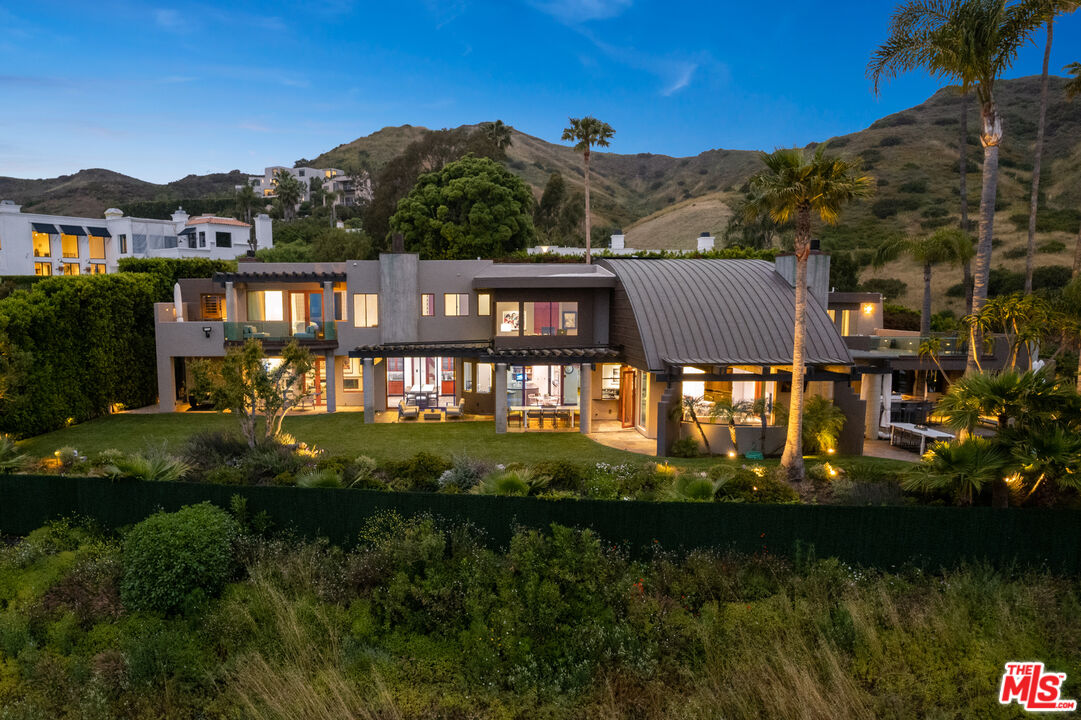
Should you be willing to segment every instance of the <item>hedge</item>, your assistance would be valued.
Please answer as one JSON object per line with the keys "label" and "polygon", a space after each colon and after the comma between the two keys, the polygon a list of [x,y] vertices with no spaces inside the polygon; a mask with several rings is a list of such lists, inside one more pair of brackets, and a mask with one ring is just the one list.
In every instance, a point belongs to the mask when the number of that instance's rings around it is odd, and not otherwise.
{"label": "hedge", "polygon": [[657,548],[680,551],[703,548],[729,549],[747,553],[767,552],[785,555],[813,549],[819,557],[835,556],[846,562],[885,569],[911,564],[933,569],[983,561],[1000,568],[1015,565],[1081,574],[1081,513],[1073,510],[930,507],[848,507],[801,505],[756,505],[725,503],[656,503],[632,501],[546,500],[528,498],[273,487],[118,481],[83,477],[0,475],[0,533],[23,535],[56,517],[87,517],[110,529],[137,523],[159,509],[171,511],[206,500],[227,509],[234,494],[245,498],[248,514],[266,512],[278,530],[292,530],[303,537],[325,537],[336,544],[353,545],[367,519],[378,512],[395,511],[405,517],[425,513],[478,526],[492,547],[505,547],[517,527],[546,528],[553,524],[592,529],[611,543],[624,544],[636,555]]}
{"label": "hedge", "polygon": [[215,260],[200,258],[173,259],[169,258],[121,258],[117,264],[121,273],[148,273],[160,276],[168,285],[167,297],[161,297],[156,301],[164,302],[172,299],[173,286],[180,278],[211,278],[215,273],[235,271],[237,266],[235,261]]}

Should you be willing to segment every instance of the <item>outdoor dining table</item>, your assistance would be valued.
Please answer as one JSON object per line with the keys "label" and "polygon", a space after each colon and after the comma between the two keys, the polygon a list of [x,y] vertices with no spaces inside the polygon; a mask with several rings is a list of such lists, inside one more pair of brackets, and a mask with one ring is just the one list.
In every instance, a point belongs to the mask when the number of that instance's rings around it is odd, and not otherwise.
{"label": "outdoor dining table", "polygon": [[905,434],[913,435],[920,438],[920,445],[919,452],[921,456],[926,452],[926,444],[928,439],[933,441],[954,439],[954,435],[946,432],[930,428],[920,427],[912,423],[896,422],[890,424],[890,444],[895,445],[897,436],[902,436]]}
{"label": "outdoor dining table", "polygon": [[545,419],[550,419],[554,429],[557,416],[561,413],[569,413],[571,427],[575,426],[576,415],[579,413],[579,407],[575,405],[542,406],[534,405],[513,405],[507,407],[510,412],[521,412],[523,420],[523,428],[528,430],[528,420],[530,411],[539,411],[540,425],[543,429]]}

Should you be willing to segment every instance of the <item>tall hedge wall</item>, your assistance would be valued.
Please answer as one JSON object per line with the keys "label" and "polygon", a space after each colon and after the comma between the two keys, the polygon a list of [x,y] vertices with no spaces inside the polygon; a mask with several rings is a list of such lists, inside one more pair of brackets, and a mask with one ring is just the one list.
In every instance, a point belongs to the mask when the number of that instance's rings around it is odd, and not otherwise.
{"label": "tall hedge wall", "polygon": [[181,277],[204,277],[235,268],[235,263],[202,259],[122,259],[120,274],[42,278],[26,290],[17,291],[0,300],[0,431],[20,437],[32,436],[106,414],[114,403],[137,407],[153,403],[157,400],[154,317],[154,302],[171,301],[173,284]]}

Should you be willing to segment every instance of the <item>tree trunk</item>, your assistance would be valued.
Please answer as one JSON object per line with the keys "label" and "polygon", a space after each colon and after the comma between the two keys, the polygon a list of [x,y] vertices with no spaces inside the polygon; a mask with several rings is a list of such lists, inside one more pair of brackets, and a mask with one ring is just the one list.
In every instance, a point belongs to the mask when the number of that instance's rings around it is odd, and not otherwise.
{"label": "tree trunk", "polygon": [[[1009,507],[1009,488],[1004,478],[998,477],[992,482],[992,507],[1001,509]],[[1008,417],[1004,415],[999,415],[998,420],[998,433],[1002,433],[1005,428],[1008,421]]]}
{"label": "tree trunk", "polygon": [[931,288],[932,268],[929,263],[925,263],[923,268],[924,280],[924,285],[923,300],[921,316],[921,336],[926,337],[930,336],[931,326]]}
{"label": "tree trunk", "polygon": [[798,211],[795,244],[796,262],[795,297],[791,392],[786,440],[781,462],[789,481],[802,481],[804,474],[804,466],[802,454],[802,437],[804,398],[804,351],[807,284],[807,268],[810,245],[810,207],[801,207]]}
{"label": "tree trunk", "polygon": [[1033,263],[1035,248],[1035,240],[1042,153],[1044,140],[1048,90],[1048,69],[1053,37],[1054,14],[1048,17],[1046,25],[1047,33],[1041,80],[1040,101],[1036,142],[1034,152],[1033,169],[1028,230],[1024,292],[1027,296],[1032,293]]}
{"label": "tree trunk", "polygon": [[591,264],[591,217],[590,194],[590,149],[587,147],[584,153],[585,175],[584,181],[585,209],[585,240],[586,244],[585,259],[586,264]]}
{"label": "tree trunk", "polygon": [[[994,101],[990,99],[981,105],[981,140],[984,150],[979,233],[973,282],[972,314],[978,314],[986,303],[991,259],[997,184],[999,145],[1002,137],[1001,125]],[[978,355],[982,347],[982,330],[976,329],[966,365],[966,376],[978,372]]]}
{"label": "tree trunk", "polygon": [[[959,169],[960,173],[960,221],[962,233],[969,233],[967,181],[967,148],[968,110],[969,100],[967,92],[962,92],[961,97],[960,140]],[[963,265],[963,284],[965,295],[964,307],[966,314],[971,312],[972,296],[972,263],[970,259]]]}

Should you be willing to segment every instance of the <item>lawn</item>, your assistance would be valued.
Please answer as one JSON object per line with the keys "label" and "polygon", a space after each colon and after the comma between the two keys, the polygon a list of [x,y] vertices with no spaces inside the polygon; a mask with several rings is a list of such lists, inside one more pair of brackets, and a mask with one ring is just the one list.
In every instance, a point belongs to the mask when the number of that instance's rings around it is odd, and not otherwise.
{"label": "lawn", "polygon": [[[299,440],[331,453],[351,456],[368,455],[379,461],[403,459],[423,450],[448,457],[463,455],[504,463],[519,462],[530,464],[545,460],[562,459],[578,462],[640,463],[646,456],[603,446],[578,433],[519,433],[495,434],[493,422],[389,424],[364,424],[362,413],[337,413],[287,417],[283,428]],[[23,450],[37,457],[49,456],[59,448],[68,446],[90,455],[109,448],[132,452],[163,444],[177,450],[191,434],[206,430],[237,430],[236,420],[227,414],[198,413],[144,414],[125,413],[98,419],[28,439],[21,443]],[[725,460],[717,458],[670,459],[672,465],[690,468],[706,467]],[[908,465],[900,461],[865,458],[891,467]]]}

